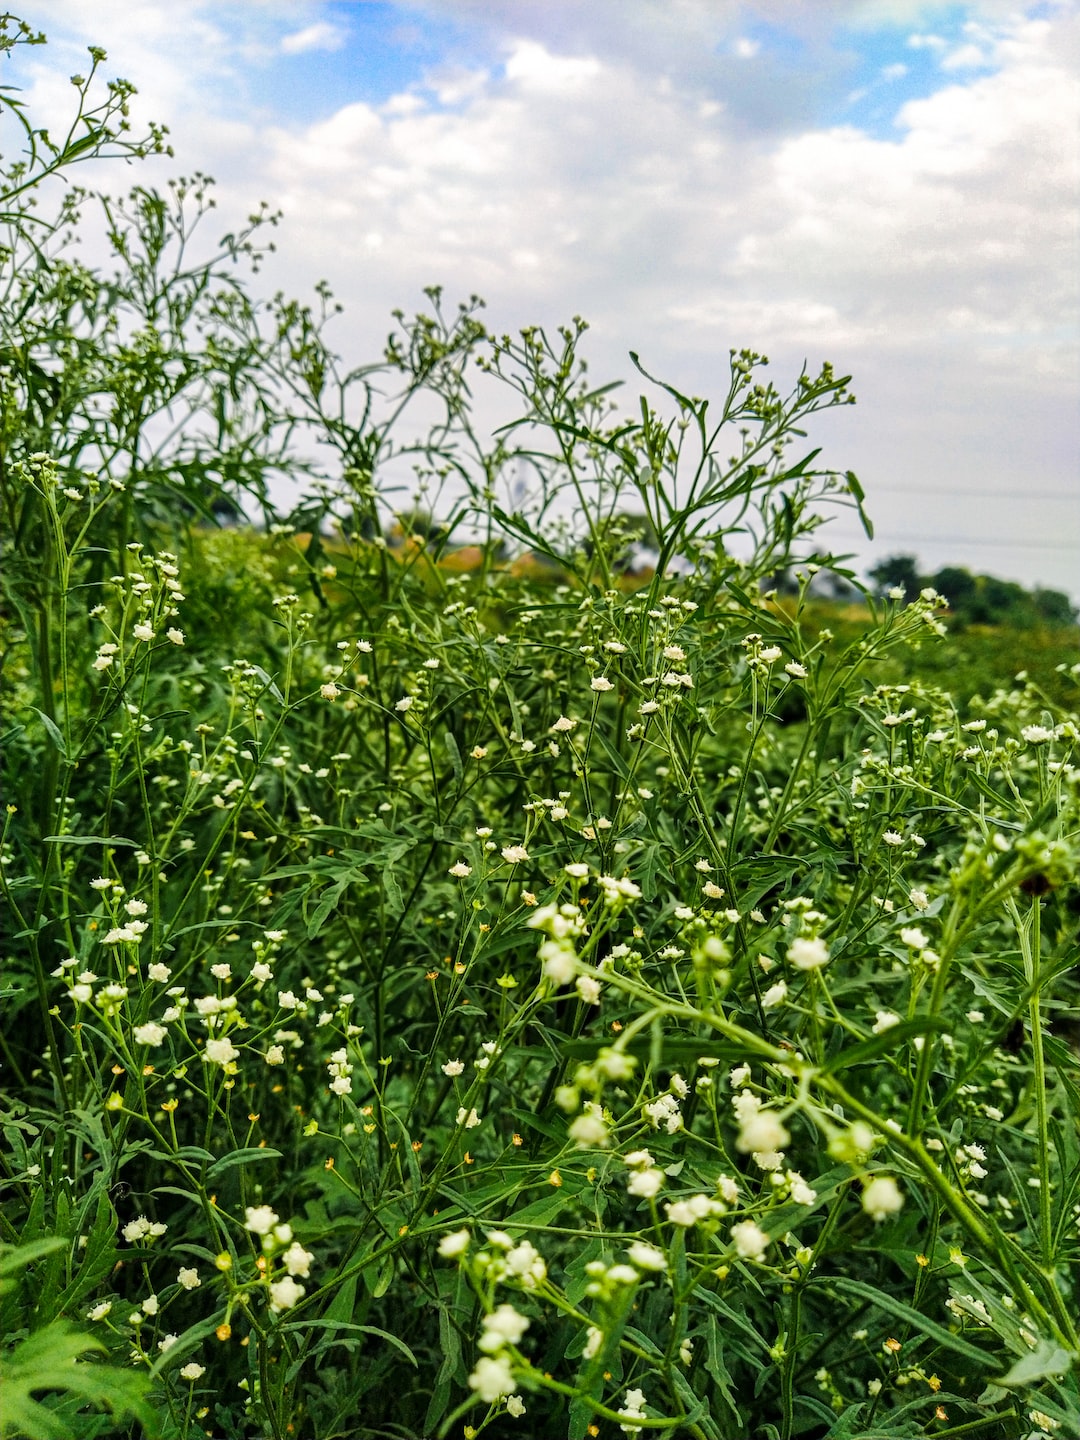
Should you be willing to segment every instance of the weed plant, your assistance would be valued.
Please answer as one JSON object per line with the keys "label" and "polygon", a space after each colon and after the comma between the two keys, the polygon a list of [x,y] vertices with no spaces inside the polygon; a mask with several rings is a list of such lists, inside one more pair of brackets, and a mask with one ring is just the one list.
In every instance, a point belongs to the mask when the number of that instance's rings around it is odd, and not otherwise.
{"label": "weed plant", "polygon": [[[762,596],[762,579],[804,553],[829,504],[863,505],[859,483],[798,448],[811,417],[852,398],[827,364],[782,394],[762,377],[763,356],[737,351],[718,405],[655,383],[627,414],[578,358],[583,326],[491,337],[476,305],[399,317],[380,363],[343,373],[324,335],[333,304],[256,303],[234,262],[260,253],[256,229],[196,265],[187,241],[211,194],[202,180],[119,203],[69,191],[54,225],[29,208],[58,166],[135,143],[121,127],[127,91],[93,111],[85,80],[67,149],[25,123],[31,158],[5,169],[2,456],[6,954],[3,997],[3,1436],[336,1437],[672,1435],[707,1440],[1078,1435],[1078,1059],[1067,1010],[1076,1005],[1077,718],[1027,682],[989,692],[972,720],[937,683],[883,680],[884,666],[945,643],[939,597],[884,598],[844,644],[808,617],[808,572],[786,609]],[[69,241],[102,202],[116,275],[80,267]],[[383,540],[403,466],[413,474],[403,518],[425,509],[444,523],[393,547]],[[516,417],[491,439],[473,421],[475,387],[505,387]],[[268,481],[289,467],[308,489],[292,515],[274,513]],[[643,516],[655,551],[645,571],[626,561]],[[210,523],[257,506],[271,533]],[[455,534],[478,537],[468,571],[453,569]],[[440,418],[417,439],[408,427],[415,401]]]}

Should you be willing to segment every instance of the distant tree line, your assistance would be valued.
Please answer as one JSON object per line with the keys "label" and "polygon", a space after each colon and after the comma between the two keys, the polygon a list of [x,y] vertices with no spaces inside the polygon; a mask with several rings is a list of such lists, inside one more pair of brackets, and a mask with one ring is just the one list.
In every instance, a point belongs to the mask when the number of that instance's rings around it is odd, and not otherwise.
{"label": "distant tree line", "polygon": [[1066,593],[1039,586],[1029,591],[1018,583],[979,573],[975,574],[963,567],[946,566],[930,574],[922,574],[916,556],[901,554],[885,558],[867,572],[874,593],[881,595],[900,587],[909,601],[926,587],[932,587],[948,600],[952,614],[960,624],[1006,625],[1016,628],[1035,628],[1041,625],[1071,625],[1076,623],[1079,613]]}

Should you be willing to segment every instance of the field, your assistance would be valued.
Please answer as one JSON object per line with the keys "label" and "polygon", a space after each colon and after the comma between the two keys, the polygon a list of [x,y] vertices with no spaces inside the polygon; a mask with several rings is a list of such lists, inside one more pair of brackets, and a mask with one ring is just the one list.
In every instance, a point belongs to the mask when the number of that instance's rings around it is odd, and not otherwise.
{"label": "field", "polygon": [[[5,810],[0,1359],[3,1437],[330,1440],[661,1434],[698,1440],[894,1440],[921,1435],[1026,1440],[1080,1435],[1080,1109],[1077,630],[950,632],[941,596],[879,597],[841,611],[809,593],[829,506],[869,507],[858,480],[803,448],[802,427],[851,395],[828,364],[777,391],[752,352],[732,352],[729,390],[711,404],[653,381],[620,410],[581,366],[584,326],[492,337],[474,305],[398,317],[380,361],[344,374],[323,329],[333,303],[257,302],[234,260],[259,256],[257,227],[196,269],[179,249],[204,190],[135,191],[116,227],[117,280],[81,267],[63,237],[84,219],[69,213],[42,248],[9,174],[4,329],[2,633]],[[474,420],[480,386],[505,387],[518,419],[492,438]],[[795,597],[770,597],[766,578],[790,562],[801,576]],[[271,480],[286,473],[303,499],[274,508]],[[652,544],[647,568],[632,562],[644,518]]]}

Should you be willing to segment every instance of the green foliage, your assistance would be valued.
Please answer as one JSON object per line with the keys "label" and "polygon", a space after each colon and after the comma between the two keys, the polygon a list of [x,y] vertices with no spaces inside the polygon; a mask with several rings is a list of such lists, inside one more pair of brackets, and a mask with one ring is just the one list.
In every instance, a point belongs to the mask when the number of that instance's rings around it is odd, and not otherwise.
{"label": "green foliage", "polygon": [[[859,481],[798,448],[808,419],[851,398],[828,364],[781,393],[751,351],[732,352],[729,389],[717,406],[651,380],[625,414],[580,359],[585,325],[489,336],[477,302],[397,320],[380,361],[347,372],[326,339],[333,301],[256,303],[229,265],[254,239],[229,240],[203,268],[188,258],[186,205],[207,214],[206,191],[186,186],[103,207],[115,234],[116,279],[69,266],[60,232],[38,266],[18,224],[6,259],[2,606],[5,814],[0,871],[6,922],[1,1238],[30,1248],[3,1308],[14,1422],[29,1434],[103,1434],[105,1401],[128,1434],[333,1437],[660,1433],[709,1439],[1076,1434],[1080,1067],[1075,1046],[1078,787],[1075,665],[1061,664],[1055,693],[1030,678],[988,683],[963,708],[931,657],[963,654],[938,597],[882,598],[833,626],[810,588],[815,567],[852,577],[820,548],[826,506],[865,504]],[[475,423],[473,390],[499,386],[511,418],[490,438]],[[283,470],[305,489],[291,516],[273,511],[268,479]],[[252,500],[267,514],[263,533],[237,521]]]}
{"label": "green foliage", "polygon": [[868,572],[881,595],[897,586],[910,600],[925,587],[934,588],[947,599],[952,614],[959,625],[1001,625],[1016,630],[1027,630],[1042,627],[1076,627],[1078,610],[1064,593],[1041,587],[1029,592],[1017,583],[982,574],[976,575],[961,567],[949,566],[927,576],[920,575],[916,556],[896,555],[880,562]]}
{"label": "green foliage", "polygon": [[[29,1334],[13,1320],[11,1307],[5,1304],[5,1347],[0,1353],[0,1434],[7,1440],[70,1440],[86,1435],[108,1433],[99,1426],[88,1427],[83,1413],[87,1406],[108,1410],[115,1420],[136,1419],[150,1436],[158,1433],[153,1409],[145,1399],[151,1385],[147,1377],[114,1366],[86,1361],[82,1357],[107,1351],[106,1344],[63,1320],[54,1320]],[[13,1289],[12,1276],[71,1245],[57,1236],[11,1249],[0,1245],[0,1298]]]}

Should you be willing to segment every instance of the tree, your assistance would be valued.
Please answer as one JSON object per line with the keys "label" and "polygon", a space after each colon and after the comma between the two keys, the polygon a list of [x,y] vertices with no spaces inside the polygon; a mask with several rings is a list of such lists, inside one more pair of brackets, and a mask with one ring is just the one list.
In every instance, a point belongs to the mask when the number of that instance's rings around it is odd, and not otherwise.
{"label": "tree", "polygon": [[917,558],[912,555],[901,554],[885,558],[867,571],[870,579],[875,582],[875,594],[883,595],[895,586],[903,589],[906,599],[912,600],[924,586],[926,582],[919,572]]}

